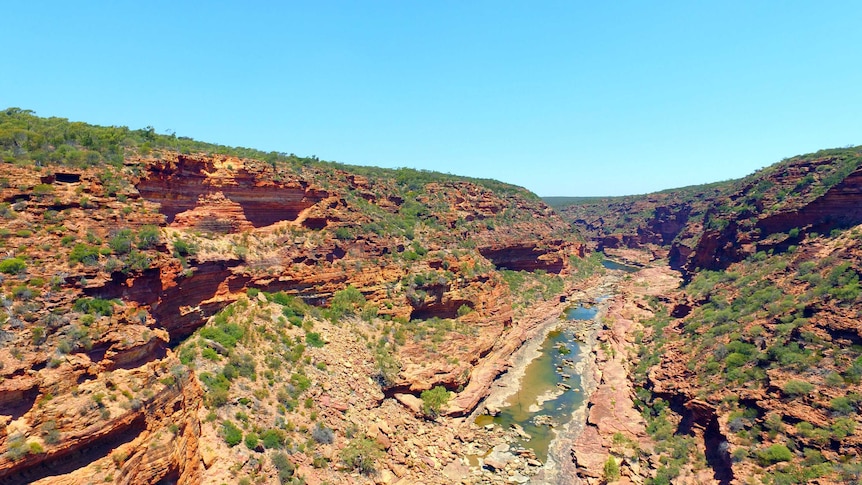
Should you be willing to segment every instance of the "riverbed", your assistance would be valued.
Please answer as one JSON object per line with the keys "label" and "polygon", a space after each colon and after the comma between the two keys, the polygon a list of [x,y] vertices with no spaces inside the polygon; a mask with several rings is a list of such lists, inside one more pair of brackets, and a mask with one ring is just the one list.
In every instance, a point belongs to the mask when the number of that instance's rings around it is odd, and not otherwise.
{"label": "riverbed", "polygon": [[512,437],[510,447],[513,451],[524,450],[543,463],[541,471],[533,478],[532,483],[570,483],[570,479],[560,465],[569,458],[566,446],[583,426],[586,412],[586,400],[595,385],[591,380],[594,361],[595,330],[601,326],[600,319],[606,307],[602,297],[612,294],[618,280],[626,269],[614,267],[596,286],[573,295],[568,299],[574,303],[566,313],[566,318],[555,318],[545,322],[538,333],[513,355],[511,369],[497,383],[481,408],[486,412],[472,416],[478,426],[494,425],[510,431]]}

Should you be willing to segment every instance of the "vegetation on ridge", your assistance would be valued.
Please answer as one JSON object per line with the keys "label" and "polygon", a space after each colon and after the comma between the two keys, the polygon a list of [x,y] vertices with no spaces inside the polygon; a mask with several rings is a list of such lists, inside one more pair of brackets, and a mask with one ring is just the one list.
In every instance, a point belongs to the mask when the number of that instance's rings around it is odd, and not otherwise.
{"label": "vegetation on ridge", "polygon": [[314,155],[304,157],[289,153],[272,151],[267,152],[245,147],[234,147],[198,141],[172,132],[159,133],[151,126],[135,130],[124,126],[101,126],[55,117],[38,117],[32,110],[10,107],[0,112],[0,161],[7,163],[19,163],[41,165],[52,163],[76,168],[109,165],[119,168],[130,155],[151,156],[161,150],[185,154],[200,153],[226,155],[263,161],[275,166],[280,165],[296,170],[307,167],[330,170],[341,170],[362,176],[391,178],[407,190],[417,191],[429,183],[471,182],[499,193],[514,193],[531,198],[538,198],[525,189],[491,179],[465,177],[433,171],[407,168],[390,169],[323,161]]}

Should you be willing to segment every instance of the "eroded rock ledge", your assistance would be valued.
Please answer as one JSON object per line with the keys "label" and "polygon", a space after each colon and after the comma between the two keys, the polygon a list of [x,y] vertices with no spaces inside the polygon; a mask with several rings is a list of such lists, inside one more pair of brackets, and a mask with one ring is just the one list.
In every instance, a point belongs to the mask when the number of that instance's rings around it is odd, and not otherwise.
{"label": "eroded rock ledge", "polygon": [[[2,167],[18,184],[0,189],[0,200],[7,201],[14,215],[7,247],[29,247],[26,271],[11,278],[50,282],[51,290],[29,297],[27,308],[1,336],[4,346],[0,350],[0,479],[13,483],[78,483],[95,476],[126,483],[197,482],[201,474],[200,433],[201,388],[171,350],[226,306],[254,290],[286,293],[318,307],[328,307],[336,293],[352,285],[381,317],[405,319],[453,319],[471,332],[450,332],[433,352],[413,340],[399,347],[397,357],[403,366],[388,391],[415,395],[438,384],[459,392],[447,412],[456,417],[472,410],[536,321],[514,318],[511,292],[495,266],[567,276],[569,258],[584,256],[584,246],[560,238],[567,225],[545,205],[514,192],[501,195],[467,182],[430,183],[413,201],[401,196],[390,179],[374,180],[335,170],[280,172],[263,163],[230,157],[160,153],[157,158],[126,159],[127,173],[46,169],[52,176],[11,165]],[[414,225],[401,232],[392,227],[404,213],[416,211]],[[127,249],[115,252],[112,240],[124,230],[131,234]],[[137,242],[136,233],[154,225],[158,230],[147,245]],[[540,304],[537,313],[559,312],[559,299]],[[90,311],[75,306],[84,299],[96,299],[103,309]],[[47,213],[53,228],[30,236]],[[81,260],[70,256],[72,251],[87,251]],[[39,184],[48,195],[33,192]]]}

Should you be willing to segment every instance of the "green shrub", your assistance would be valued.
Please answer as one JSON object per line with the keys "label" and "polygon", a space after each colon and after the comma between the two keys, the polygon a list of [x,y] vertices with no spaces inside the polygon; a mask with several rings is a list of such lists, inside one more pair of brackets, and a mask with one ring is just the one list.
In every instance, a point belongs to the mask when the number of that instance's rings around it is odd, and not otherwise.
{"label": "green shrub", "polygon": [[729,354],[726,358],[725,363],[728,368],[733,368],[740,367],[744,365],[748,362],[748,358],[743,354],[734,352]]}
{"label": "green shrub", "polygon": [[350,284],[348,287],[335,293],[331,301],[330,309],[338,315],[351,315],[355,313],[357,309],[361,309],[366,303],[365,298],[359,290]]}
{"label": "green shrub", "polygon": [[46,195],[50,194],[54,192],[54,187],[49,184],[37,184],[33,189],[34,194],[39,195]]}
{"label": "green shrub", "polygon": [[349,444],[341,451],[340,456],[341,459],[349,469],[357,470],[361,473],[367,475],[374,474],[377,460],[382,456],[382,452],[379,447],[376,441],[363,437],[351,440]]}
{"label": "green shrub", "polygon": [[113,307],[114,303],[112,300],[108,300],[97,298],[91,298],[85,297],[77,300],[74,305],[74,309],[79,312],[90,314],[97,314],[105,316],[109,316],[113,314]]}
{"label": "green shrub", "polygon": [[201,354],[203,358],[214,361],[219,361],[220,357],[218,353],[213,349],[209,347],[207,347],[202,350]]}
{"label": "green shrub", "polygon": [[307,332],[305,338],[307,343],[312,347],[321,348],[326,344],[322,338],[319,333],[313,332]]}
{"label": "green shrub", "polygon": [[116,254],[126,254],[130,252],[132,247],[133,232],[129,229],[122,229],[118,231],[109,239],[108,244],[112,251]]}
{"label": "green shrub", "polygon": [[197,350],[192,346],[188,346],[182,348],[179,353],[179,358],[182,364],[187,365],[193,363],[197,356]]}
{"label": "green shrub", "polygon": [[81,243],[75,245],[69,255],[69,259],[71,263],[81,263],[87,266],[92,266],[97,263],[100,255],[99,249],[97,247],[91,246]]}
{"label": "green shrub", "polygon": [[196,244],[189,243],[184,240],[180,239],[176,239],[173,241],[174,251],[177,256],[184,257],[196,254],[198,249]]}
{"label": "green shrub", "polygon": [[12,461],[16,461],[26,456],[29,450],[24,436],[20,434],[15,434],[8,437],[7,440],[6,447],[7,451],[2,456],[11,460]]}
{"label": "green shrub", "polygon": [[211,390],[215,390],[219,389],[228,390],[230,387],[230,381],[226,378],[221,373],[215,374],[208,372],[202,372],[199,374],[199,378],[204,385]]}
{"label": "green shrub", "polygon": [[286,440],[285,434],[282,430],[278,429],[269,429],[261,433],[260,438],[263,442],[264,446],[268,449],[277,449],[283,447]]}
{"label": "green shrub", "polygon": [[149,268],[152,260],[143,252],[136,250],[130,250],[126,259],[126,266],[123,271],[127,273],[132,270],[139,271],[143,271]]}
{"label": "green shrub", "polygon": [[8,274],[12,275],[22,273],[26,268],[26,264],[24,260],[20,258],[16,257],[12,257],[0,261],[0,273]]}
{"label": "green shrub", "polygon": [[813,385],[805,381],[797,380],[788,380],[783,387],[783,392],[791,396],[802,396],[810,394],[814,387]]}
{"label": "green shrub", "polygon": [[234,380],[238,375],[236,368],[231,364],[226,364],[222,370],[222,375],[224,375],[226,379],[230,381]]}
{"label": "green shrub", "polygon": [[450,397],[450,392],[441,386],[437,386],[431,389],[423,391],[420,396],[423,402],[422,409],[424,414],[429,417],[433,418],[437,416],[443,407],[447,404]]}
{"label": "green shrub", "polygon": [[319,455],[315,455],[312,462],[312,466],[315,468],[319,469],[326,468],[328,465],[329,461],[326,457]]}
{"label": "green shrub", "polygon": [[243,440],[243,435],[241,430],[229,420],[225,420],[222,424],[221,434],[224,440],[228,445],[230,447],[236,446],[238,444]]}
{"label": "green shrub", "polygon": [[282,484],[287,484],[291,482],[296,466],[291,462],[286,454],[282,452],[274,453],[271,457],[271,461],[278,471],[279,481]]}
{"label": "green shrub", "polygon": [[234,323],[226,323],[222,325],[208,326],[201,329],[200,334],[204,338],[212,340],[229,349],[233,348],[236,344],[244,335],[244,331],[242,327]]}
{"label": "green shrub", "polygon": [[203,372],[198,375],[199,380],[207,387],[206,399],[210,407],[219,407],[227,403],[228,393],[231,383],[222,373],[215,374],[208,372]]}
{"label": "green shrub", "polygon": [[221,389],[214,389],[206,393],[206,399],[209,406],[218,408],[226,404],[229,397],[228,391]]}
{"label": "green shrub", "polygon": [[835,420],[835,421],[830,428],[832,432],[832,436],[837,440],[842,440],[848,436],[855,434],[856,424],[852,418],[847,417],[843,417]]}
{"label": "green shrub", "polygon": [[294,386],[295,392],[294,397],[296,397],[306,390],[311,386],[311,382],[309,378],[305,375],[301,373],[292,373],[290,380],[291,384]]}
{"label": "green shrub", "polygon": [[31,340],[34,345],[40,345],[45,342],[46,338],[45,332],[45,328],[41,326],[37,326],[32,328],[31,333]]}
{"label": "green shrub", "polygon": [[36,296],[36,292],[32,289],[25,285],[19,285],[13,288],[12,293],[13,297],[20,300],[29,300]]}
{"label": "green shrub", "polygon": [[854,407],[852,401],[845,396],[835,398],[830,401],[830,408],[834,411],[841,414],[846,415],[850,414],[854,411]]}
{"label": "green shrub", "polygon": [[248,354],[240,354],[232,353],[229,360],[229,365],[234,367],[236,373],[241,376],[254,380],[256,377],[256,365],[252,356]]}
{"label": "green shrub", "polygon": [[828,275],[826,281],[831,286],[827,292],[835,299],[847,302],[853,301],[858,298],[860,292],[859,277],[848,261],[835,267]]}
{"label": "green shrub", "polygon": [[247,448],[253,451],[257,446],[259,442],[259,439],[256,433],[252,432],[246,435],[244,441]]}
{"label": "green shrub", "polygon": [[142,250],[150,249],[158,244],[160,239],[160,233],[158,227],[151,225],[144,225],[139,231],[137,237],[137,247]]}
{"label": "green shrub", "polygon": [[620,479],[620,471],[619,466],[613,456],[609,456],[603,467],[604,474],[604,478],[608,481],[614,481]]}
{"label": "green shrub", "polygon": [[779,444],[774,444],[757,452],[758,460],[763,466],[771,465],[780,462],[789,461],[793,459],[793,453],[785,445]]}
{"label": "green shrub", "polygon": [[462,317],[472,312],[473,308],[468,305],[464,304],[459,307],[457,311],[457,315],[458,317]]}
{"label": "green shrub", "polygon": [[46,444],[55,444],[59,443],[60,439],[60,433],[56,426],[56,421],[50,420],[44,423],[41,427],[41,434]]}
{"label": "green shrub", "polygon": [[378,347],[375,353],[375,358],[377,369],[377,373],[374,377],[382,387],[389,387],[395,384],[401,369],[401,364],[397,361],[388,348],[384,347]]}

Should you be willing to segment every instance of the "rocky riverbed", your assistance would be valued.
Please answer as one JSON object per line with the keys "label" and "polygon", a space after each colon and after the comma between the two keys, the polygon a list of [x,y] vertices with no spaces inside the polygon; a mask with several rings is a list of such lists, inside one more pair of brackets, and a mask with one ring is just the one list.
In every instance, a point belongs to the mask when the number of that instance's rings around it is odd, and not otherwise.
{"label": "rocky riverbed", "polygon": [[[485,454],[477,453],[472,456],[470,462],[473,472],[482,478],[482,483],[571,483],[577,479],[570,453],[571,443],[583,430],[588,408],[587,399],[597,386],[596,356],[598,349],[597,337],[610,304],[604,297],[613,294],[623,275],[620,271],[610,271],[595,285],[570,295],[568,301],[573,305],[596,306],[597,314],[592,320],[565,320],[559,317],[549,318],[537,328],[535,333],[511,358],[511,369],[495,381],[489,395],[468,420],[478,422],[485,441],[493,446]],[[521,448],[517,443],[524,438],[524,430],[515,424],[506,430],[481,416],[498,414],[519,391],[528,368],[533,361],[542,355],[542,347],[551,332],[561,330],[573,332],[580,343],[580,353],[576,358],[565,360],[581,378],[580,389],[573,390],[584,393],[585,398],[568,417],[540,415],[534,419],[546,418],[547,424],[554,426],[554,437],[549,447],[547,459],[544,463],[538,462],[528,449]],[[571,389],[557,388],[537,397],[535,408]],[[529,409],[533,413],[539,409]]]}

